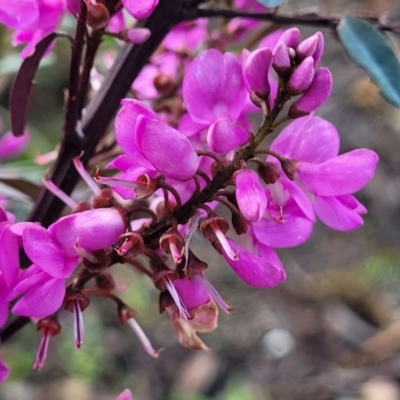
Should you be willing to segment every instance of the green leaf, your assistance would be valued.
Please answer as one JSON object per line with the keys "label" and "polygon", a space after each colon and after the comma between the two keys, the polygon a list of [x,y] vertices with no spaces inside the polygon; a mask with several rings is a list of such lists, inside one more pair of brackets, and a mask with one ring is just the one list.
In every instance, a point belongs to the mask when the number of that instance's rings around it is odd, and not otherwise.
{"label": "green leaf", "polygon": [[366,71],[368,75],[379,87],[382,95],[395,106],[400,107],[400,64],[394,52],[383,35],[366,22],[356,18],[348,16],[343,18],[338,26],[338,34],[349,56],[356,64]]}

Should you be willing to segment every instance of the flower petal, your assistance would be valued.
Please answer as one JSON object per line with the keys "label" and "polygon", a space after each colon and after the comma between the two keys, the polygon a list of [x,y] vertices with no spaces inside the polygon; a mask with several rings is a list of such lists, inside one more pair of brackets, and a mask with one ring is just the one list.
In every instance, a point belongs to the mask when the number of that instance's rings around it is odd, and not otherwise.
{"label": "flower petal", "polygon": [[286,279],[286,274],[276,254],[273,249],[262,246],[259,247],[260,251],[260,255],[256,255],[243,249],[232,240],[228,239],[231,246],[238,255],[238,260],[235,261],[228,257],[224,251],[223,252],[224,257],[227,262],[234,271],[243,281],[252,286],[265,288],[277,286]]}
{"label": "flower petal", "polygon": [[136,19],[143,19],[148,17],[154,10],[158,4],[159,0],[121,0],[123,5],[128,12],[130,14]]}
{"label": "flower petal", "polygon": [[37,286],[28,291],[15,305],[12,310],[14,314],[35,318],[43,318],[56,312],[61,306],[66,292],[64,279],[51,279],[39,286]]}
{"label": "flower petal", "polygon": [[349,207],[349,201],[348,197],[354,197],[352,196],[326,197],[320,196],[315,196],[314,206],[316,214],[321,220],[325,224],[331,228],[340,231],[347,231],[355,229],[363,225],[364,223],[358,212],[360,210],[359,206],[362,205],[357,201],[353,203],[353,207]]}
{"label": "flower petal", "polygon": [[378,157],[376,153],[367,149],[357,149],[326,161],[321,164],[300,163],[297,172],[301,181],[310,192],[323,196],[337,196],[356,192],[366,185],[373,177],[378,161]]}
{"label": "flower petal", "polygon": [[220,118],[209,127],[207,134],[207,142],[211,151],[218,153],[226,153],[232,150],[241,145],[245,144],[249,139],[249,134],[247,130],[241,126],[233,123],[229,118]]}
{"label": "flower petal", "polygon": [[191,179],[196,172],[199,166],[199,158],[195,150],[185,135],[173,128],[159,121],[143,116],[139,116],[136,130],[136,139],[141,151],[159,172],[170,178],[183,181]]}
{"label": "flower petal", "polygon": [[339,149],[339,135],[334,125],[319,117],[308,116],[297,119],[290,123],[271,144],[271,149],[285,157],[311,163],[321,163],[338,155]]}

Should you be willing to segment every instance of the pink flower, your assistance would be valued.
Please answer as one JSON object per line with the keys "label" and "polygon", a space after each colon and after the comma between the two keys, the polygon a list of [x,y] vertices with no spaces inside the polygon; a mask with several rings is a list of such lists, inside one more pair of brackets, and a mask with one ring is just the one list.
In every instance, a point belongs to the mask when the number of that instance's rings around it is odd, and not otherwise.
{"label": "pink flower", "polygon": [[196,172],[199,166],[199,159],[196,152],[186,136],[175,129],[161,122],[157,114],[149,107],[143,103],[130,99],[126,99],[122,101],[123,106],[116,118],[115,126],[116,124],[115,132],[117,141],[127,156],[134,162],[152,171],[157,171],[169,178],[184,181],[191,179]]}
{"label": "pink flower", "polygon": [[285,128],[272,144],[270,149],[288,158],[299,161],[294,175],[295,181],[305,192],[313,204],[317,216],[327,225],[334,229],[344,231],[354,229],[362,225],[363,221],[360,215],[366,213],[366,209],[351,195],[366,185],[373,177],[378,161],[377,153],[367,149],[359,149],[338,156],[339,144],[339,136],[333,125],[319,117],[307,116],[298,119]]}
{"label": "pink flower", "polygon": [[159,0],[122,0],[123,5],[128,12],[130,14],[136,19],[143,19],[148,17],[154,10],[158,4]]}
{"label": "pink flower", "polygon": [[183,98],[190,117],[186,119],[186,129],[190,130],[190,124],[194,133],[207,129],[207,143],[211,151],[219,153],[225,153],[249,141],[249,134],[241,125],[236,124],[245,104],[247,92],[242,77],[242,69],[240,63],[234,55],[230,53],[223,54],[217,50],[211,49],[202,52],[194,59],[187,69],[183,82]]}

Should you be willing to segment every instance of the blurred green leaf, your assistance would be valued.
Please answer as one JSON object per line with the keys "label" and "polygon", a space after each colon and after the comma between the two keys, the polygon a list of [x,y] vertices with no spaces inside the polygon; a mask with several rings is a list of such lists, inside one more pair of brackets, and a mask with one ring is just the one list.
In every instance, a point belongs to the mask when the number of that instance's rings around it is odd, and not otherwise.
{"label": "blurred green leaf", "polygon": [[36,200],[41,190],[41,187],[35,184],[24,179],[14,179],[0,178],[0,182],[1,182],[14,189],[15,189],[31,198],[32,200]]}
{"label": "blurred green leaf", "polygon": [[355,64],[365,70],[368,75],[379,87],[382,95],[395,106],[400,107],[400,64],[394,52],[383,35],[375,29],[369,23],[357,18],[346,16],[341,21],[338,27],[338,34],[348,54]]}
{"label": "blurred green leaf", "polygon": [[[0,75],[15,74],[19,69],[21,65],[22,60],[19,54],[15,53],[14,54],[10,54],[6,56],[0,60]],[[52,53],[47,56],[43,58],[38,68],[43,68],[51,66],[55,64],[56,60],[56,56]]]}

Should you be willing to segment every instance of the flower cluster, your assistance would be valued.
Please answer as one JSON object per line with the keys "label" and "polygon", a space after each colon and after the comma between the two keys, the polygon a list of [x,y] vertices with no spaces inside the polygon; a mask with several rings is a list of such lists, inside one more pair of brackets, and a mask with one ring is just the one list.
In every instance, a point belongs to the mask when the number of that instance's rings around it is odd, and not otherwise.
{"label": "flower cluster", "polygon": [[[339,134],[331,123],[312,113],[329,98],[332,85],[330,70],[318,66],[324,47],[323,35],[318,33],[301,41],[300,31],[293,28],[260,45],[255,51],[244,51],[241,56],[212,49],[203,51],[187,66],[183,79],[181,95],[186,112],[182,112],[178,122],[172,126],[169,110],[157,113],[147,103],[134,99],[124,99],[115,121],[115,136],[122,153],[108,163],[107,168],[120,170],[117,176],[102,176],[101,171],[96,174],[97,183],[110,186],[106,189],[94,188],[95,196],[83,205],[67,200],[75,213],[60,218],[46,229],[34,223],[14,223],[12,217],[3,211],[0,215],[0,245],[8,251],[0,254],[0,301],[2,324],[6,321],[8,302],[15,300],[12,313],[38,319],[38,329],[44,334],[34,368],[43,367],[49,337],[61,331],[56,315],[62,307],[74,313],[76,347],[81,347],[83,335],[82,311],[88,306],[90,295],[103,296],[117,303],[119,323],[129,322],[150,355],[158,355],[134,319],[135,311],[120,300],[113,292],[118,287],[106,269],[117,262],[126,263],[149,277],[160,292],[160,310],[168,312],[180,343],[187,348],[209,350],[196,333],[210,331],[217,326],[218,306],[227,313],[231,310],[206,277],[207,264],[190,249],[190,238],[198,230],[242,280],[252,286],[266,288],[277,286],[285,280],[286,273],[275,250],[300,245],[309,238],[317,217],[331,228],[343,231],[354,229],[364,224],[361,215],[367,211],[353,195],[371,180],[379,158],[372,150],[360,149],[339,155]],[[18,250],[20,242],[33,265],[19,273]],[[285,122],[289,123],[267,149],[262,144],[264,138]],[[262,123],[254,132],[248,115],[257,111],[262,114]],[[231,211],[231,222],[219,215],[215,209],[220,203]],[[77,169],[92,188],[93,182],[76,159]],[[61,198],[67,198],[47,181],[46,187]],[[85,288],[86,281],[95,278],[96,289]],[[148,218],[134,218],[138,211],[145,212]],[[124,3],[134,8],[143,2]],[[286,105],[288,113],[278,120]]]}

